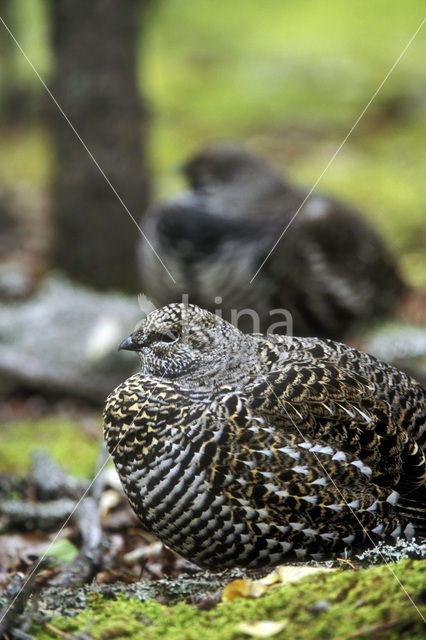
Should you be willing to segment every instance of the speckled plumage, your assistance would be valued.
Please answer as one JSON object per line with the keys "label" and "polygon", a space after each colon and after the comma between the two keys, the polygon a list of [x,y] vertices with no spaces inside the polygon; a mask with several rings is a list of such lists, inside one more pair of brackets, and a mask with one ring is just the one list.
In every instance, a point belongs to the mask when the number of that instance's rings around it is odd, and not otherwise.
{"label": "speckled plumage", "polygon": [[230,324],[197,306],[173,304],[151,313],[120,347],[139,352],[142,370],[115,389],[106,401],[104,435],[129,500],[145,527],[178,553],[201,566],[219,569],[234,566],[260,567],[295,558],[326,556],[372,545],[380,540],[426,534],[425,475],[426,416],[424,389],[397,369],[342,344],[310,338],[269,337],[243,334]]}
{"label": "speckled plumage", "polygon": [[[226,320],[232,320],[232,310],[254,309],[260,318],[260,328],[254,327],[250,316],[242,314],[238,326],[244,332],[267,331],[272,321],[270,311],[274,309],[287,309],[292,315],[292,329],[286,322],[277,330],[281,333],[328,338],[340,340],[382,317],[392,315],[408,289],[401,278],[394,258],[370,222],[345,203],[314,192],[305,203],[308,190],[298,186],[276,172],[261,158],[239,146],[219,144],[201,150],[186,164],[186,173],[190,183],[190,191],[168,202],[159,203],[144,214],[141,224],[150,244],[141,238],[138,254],[142,289],[158,306],[182,300],[182,293],[188,294],[190,302],[214,311],[219,305]],[[255,278],[251,281],[285,229],[291,224]],[[152,250],[153,246],[174,277],[173,281]]]}

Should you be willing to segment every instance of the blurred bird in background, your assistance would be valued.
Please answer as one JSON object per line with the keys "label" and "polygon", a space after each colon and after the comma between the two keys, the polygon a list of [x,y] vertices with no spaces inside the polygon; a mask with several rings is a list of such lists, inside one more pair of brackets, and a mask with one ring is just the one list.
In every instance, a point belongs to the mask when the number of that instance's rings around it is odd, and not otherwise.
{"label": "blurred bird in background", "polygon": [[[275,332],[342,340],[357,333],[363,327],[394,313],[408,288],[401,276],[394,258],[373,226],[352,208],[330,197],[313,194],[308,197],[308,189],[294,185],[272,168],[261,158],[239,145],[221,143],[201,149],[183,167],[190,189],[176,199],[156,205],[148,210],[142,222],[144,232],[173,275],[174,283],[144,239],[139,246],[139,261],[143,290],[158,306],[181,300],[182,294],[188,294],[190,302],[212,310],[219,307],[225,319],[232,320],[232,310],[253,309],[259,316],[259,326],[254,326],[250,313],[241,313],[237,323],[240,330],[267,332],[273,324]],[[276,322],[277,309],[291,313],[291,322]]]}

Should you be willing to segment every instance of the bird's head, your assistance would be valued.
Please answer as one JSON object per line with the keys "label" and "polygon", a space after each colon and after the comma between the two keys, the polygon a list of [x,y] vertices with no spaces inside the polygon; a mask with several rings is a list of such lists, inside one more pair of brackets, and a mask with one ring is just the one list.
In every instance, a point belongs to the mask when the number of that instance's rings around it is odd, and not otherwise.
{"label": "bird's head", "polygon": [[141,362],[141,372],[147,375],[166,378],[187,378],[204,385],[206,380],[215,381],[226,380],[229,369],[233,368],[235,359],[239,360],[243,356],[244,346],[250,337],[243,334],[231,324],[206,310],[191,304],[174,303],[153,311],[142,321],[137,329],[120,344],[119,348],[137,352]]}
{"label": "bird's head", "polygon": [[218,143],[202,149],[183,165],[182,170],[194,190],[201,189],[206,187],[233,184],[237,181],[250,179],[271,171],[264,161],[241,145],[229,143]]}

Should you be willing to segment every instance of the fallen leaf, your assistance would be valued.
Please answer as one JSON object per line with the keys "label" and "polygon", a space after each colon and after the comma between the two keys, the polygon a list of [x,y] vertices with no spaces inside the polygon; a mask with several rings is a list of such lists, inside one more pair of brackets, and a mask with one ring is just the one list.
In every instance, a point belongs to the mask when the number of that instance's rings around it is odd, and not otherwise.
{"label": "fallen leaf", "polygon": [[231,602],[237,598],[258,598],[267,590],[267,586],[259,581],[254,581],[250,579],[236,579],[229,583],[224,589],[222,595],[222,602]]}
{"label": "fallen leaf", "polygon": [[79,552],[76,546],[66,539],[61,539],[55,541],[51,544],[47,546],[45,552],[49,559],[53,559],[57,563],[71,563],[75,559]]}
{"label": "fallen leaf", "polygon": [[102,493],[99,503],[99,508],[101,519],[104,520],[110,511],[120,503],[122,498],[121,494],[117,491],[113,489],[108,489]]}
{"label": "fallen leaf", "polygon": [[236,631],[243,633],[252,637],[259,638],[267,638],[271,636],[275,635],[281,631],[287,624],[287,620],[283,620],[281,621],[260,621],[253,623],[239,623],[235,628]]}
{"label": "fallen leaf", "polygon": [[278,577],[278,581],[281,583],[289,583],[298,581],[306,576],[321,572],[327,572],[336,571],[336,569],[324,567],[296,566],[280,566],[272,573],[277,573]]}
{"label": "fallen leaf", "polygon": [[8,534],[0,535],[0,565],[4,569],[16,571],[22,562],[28,565],[32,564],[37,556],[41,555],[49,543],[49,535],[39,532],[28,532],[17,534]]}
{"label": "fallen leaf", "polygon": [[244,579],[237,579],[229,583],[223,590],[222,597],[222,602],[231,602],[237,598],[257,598],[264,594],[269,586],[279,583],[284,584],[298,581],[308,575],[320,572],[336,571],[334,569],[318,567],[300,566],[280,566],[270,573],[258,580]]}
{"label": "fallen leaf", "polygon": [[159,540],[148,545],[145,545],[132,550],[123,555],[123,560],[125,564],[130,566],[136,564],[141,560],[149,556],[157,557],[163,550],[163,544]]}

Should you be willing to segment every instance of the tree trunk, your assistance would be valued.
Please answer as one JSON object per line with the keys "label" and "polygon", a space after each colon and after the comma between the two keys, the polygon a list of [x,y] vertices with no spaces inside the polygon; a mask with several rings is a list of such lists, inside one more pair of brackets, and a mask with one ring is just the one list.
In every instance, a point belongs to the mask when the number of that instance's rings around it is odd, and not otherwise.
{"label": "tree trunk", "polygon": [[[142,107],[136,84],[135,62],[140,9],[143,3],[137,0],[55,0],[51,3],[53,22],[53,41],[55,68],[52,93],[137,222],[148,201],[148,178],[144,152],[144,141],[146,137],[147,113]],[[99,289],[119,289],[133,291],[138,289],[135,254],[139,231],[121,203],[62,115],[55,107],[51,113],[52,130],[56,149],[56,172],[53,185],[56,235],[55,262],[71,278]]]}

